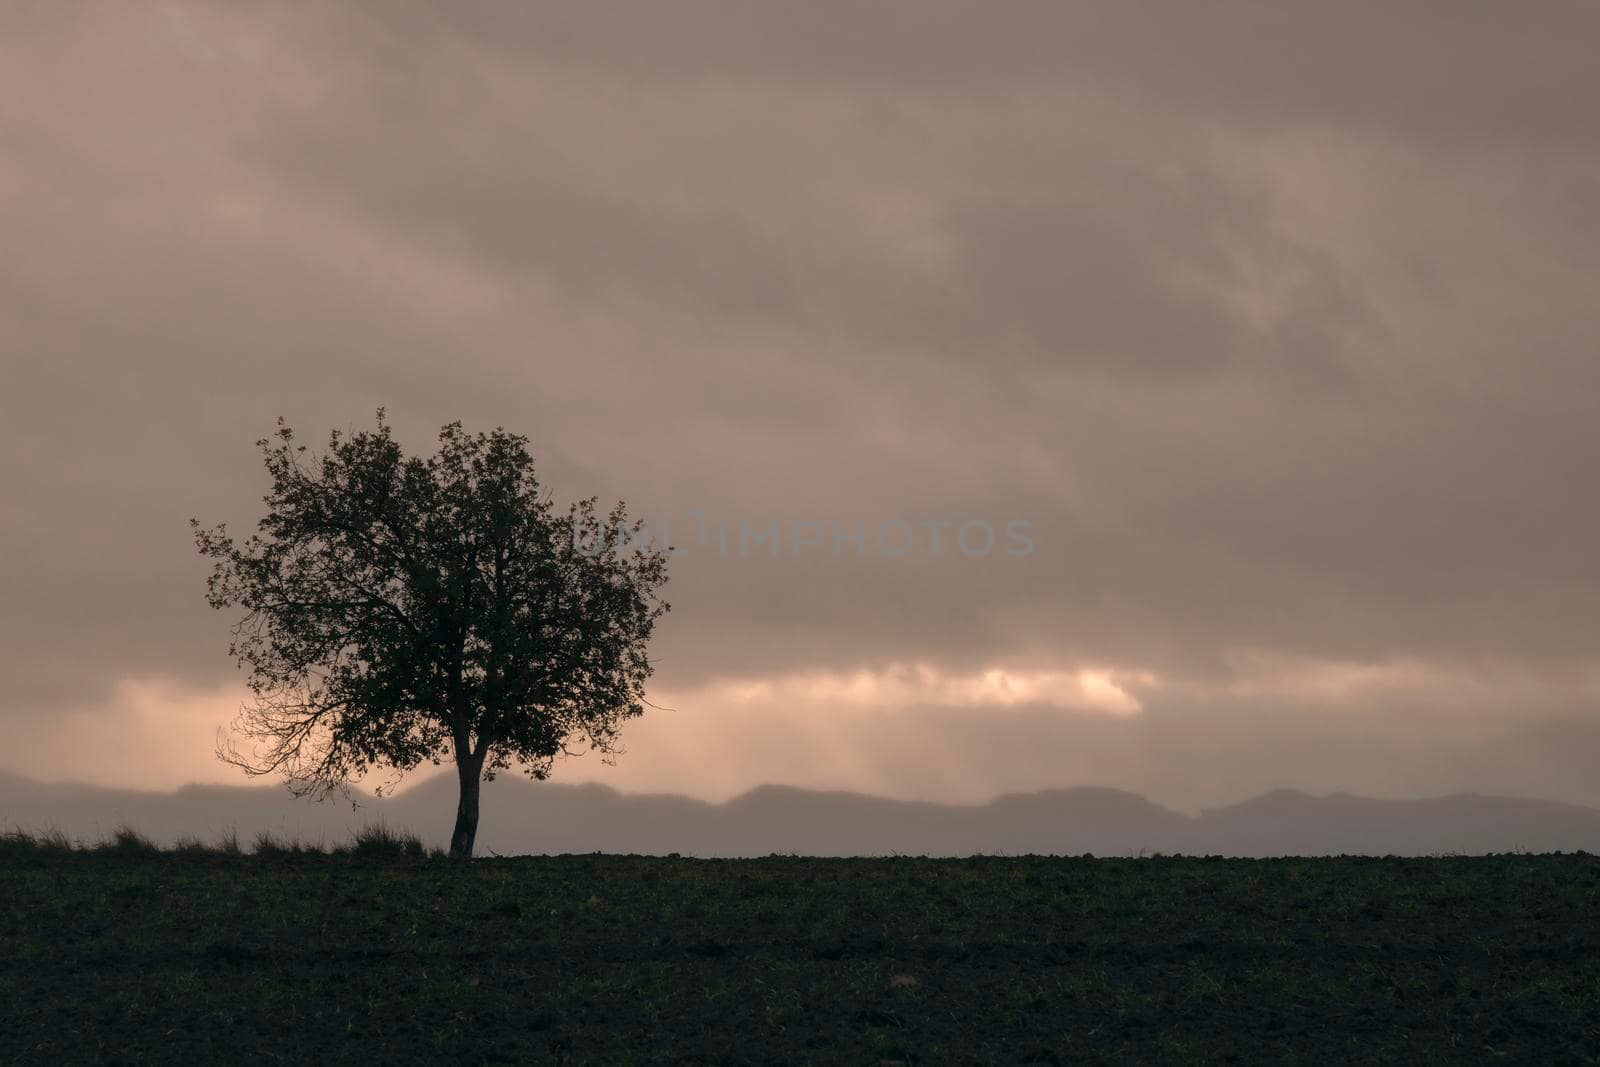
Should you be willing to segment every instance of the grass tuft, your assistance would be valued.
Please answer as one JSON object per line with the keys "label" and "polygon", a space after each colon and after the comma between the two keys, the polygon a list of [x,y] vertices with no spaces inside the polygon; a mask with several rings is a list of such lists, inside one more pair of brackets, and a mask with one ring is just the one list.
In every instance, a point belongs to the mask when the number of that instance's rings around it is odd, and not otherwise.
{"label": "grass tuft", "polygon": [[206,845],[198,838],[192,835],[186,835],[177,839],[172,850],[174,854],[187,857],[202,857],[211,855],[214,850]]}
{"label": "grass tuft", "polygon": [[73,843],[58,828],[36,834],[17,828],[0,835],[0,855],[8,859],[17,860],[70,852],[74,851]]}
{"label": "grass tuft", "polygon": [[270,831],[265,830],[258,833],[255,837],[252,851],[256,856],[268,858],[280,858],[287,857],[299,851],[298,844],[292,844],[280,838]]}
{"label": "grass tuft", "polygon": [[116,829],[110,838],[97,845],[97,851],[113,852],[126,855],[152,855],[159,854],[161,850],[152,840],[130,826],[124,824]]}
{"label": "grass tuft", "polygon": [[420,837],[414,833],[391,830],[383,822],[365,825],[355,833],[351,848],[352,855],[362,858],[394,858],[421,859],[426,857],[427,851]]}

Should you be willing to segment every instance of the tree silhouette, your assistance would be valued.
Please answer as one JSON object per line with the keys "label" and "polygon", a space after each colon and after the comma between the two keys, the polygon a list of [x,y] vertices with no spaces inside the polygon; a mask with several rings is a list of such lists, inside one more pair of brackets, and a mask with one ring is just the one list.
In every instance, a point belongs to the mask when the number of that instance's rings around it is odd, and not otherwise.
{"label": "tree silhouette", "polygon": [[218,756],[254,775],[283,773],[295,794],[324,796],[382,765],[400,775],[423,763],[454,759],[461,788],[450,853],[470,857],[478,824],[480,782],[517,763],[536,779],[547,777],[557,757],[586,742],[610,763],[621,723],[644,712],[643,683],[653,670],[645,649],[658,617],[670,608],[656,593],[666,580],[665,546],[648,546],[620,502],[602,522],[593,497],[573,503],[563,519],[540,490],[525,437],[503,431],[468,436],[457,421],[441,429],[437,454],[426,458],[404,456],[379,408],[376,432],[332,433],[327,454],[309,457],[280,417],[275,437],[258,440],[273,485],[257,533],[237,546],[223,524],[207,530],[191,519],[197,548],[216,562],[206,587],[213,608],[244,607],[228,653],[249,669],[253,701],[243,706],[234,728],[260,744],[249,755],[219,741]]}

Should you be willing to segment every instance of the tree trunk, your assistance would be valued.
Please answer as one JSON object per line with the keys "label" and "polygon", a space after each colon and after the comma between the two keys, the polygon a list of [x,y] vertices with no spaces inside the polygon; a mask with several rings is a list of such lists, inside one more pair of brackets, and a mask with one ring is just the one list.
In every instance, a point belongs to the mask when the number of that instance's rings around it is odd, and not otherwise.
{"label": "tree trunk", "polygon": [[481,761],[469,757],[465,759],[458,757],[457,764],[460,789],[457,813],[450,846],[450,855],[455,858],[468,859],[472,855],[478,826],[481,777]]}

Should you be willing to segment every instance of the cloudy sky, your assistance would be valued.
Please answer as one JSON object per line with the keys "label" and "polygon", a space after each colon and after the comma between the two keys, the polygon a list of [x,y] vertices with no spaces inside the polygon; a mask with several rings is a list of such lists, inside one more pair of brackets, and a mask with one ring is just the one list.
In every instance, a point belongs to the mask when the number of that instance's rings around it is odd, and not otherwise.
{"label": "cloudy sky", "polygon": [[[244,691],[187,520],[251,527],[267,484],[254,443],[282,416],[307,440],[370,426],[381,404],[409,449],[428,452],[442,423],[524,432],[556,497],[624,498],[677,543],[649,715],[631,725],[617,766],[571,760],[557,777],[721,798],[763,781],[962,801],[1053,785],[1116,785],[1189,811],[1281,786],[1405,797],[1468,789],[1600,804],[1600,316],[1600,70],[1592,63],[1600,9],[1586,3],[835,4],[75,4],[8,3],[0,14],[0,708],[0,770],[147,787],[241,779],[212,754]],[[779,551],[740,537],[779,524]]]}

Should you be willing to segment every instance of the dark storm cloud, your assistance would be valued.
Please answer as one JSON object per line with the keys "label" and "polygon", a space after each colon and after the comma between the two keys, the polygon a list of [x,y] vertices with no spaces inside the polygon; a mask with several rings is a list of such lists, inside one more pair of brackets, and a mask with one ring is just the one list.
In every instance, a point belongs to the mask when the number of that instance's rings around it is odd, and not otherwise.
{"label": "dark storm cloud", "polygon": [[[823,98],[813,113],[804,97],[769,101],[779,121],[762,125],[736,89],[689,90],[679,102],[625,86],[599,96],[542,86],[549,76],[509,69],[486,76],[482,52],[440,60],[433,93],[397,112],[390,71],[373,61],[344,67],[330,96],[270,124],[244,151],[291,187],[443,255],[468,256],[505,277],[552,285],[569,300],[605,307],[644,298],[729,327],[775,330],[815,346],[806,358],[848,369],[866,346],[875,358],[923,369],[933,356],[978,361],[1006,387],[1051,367],[1100,375],[1203,375],[1245,360],[1251,370],[1331,383],[1343,377],[1334,332],[1372,326],[1359,296],[1334,264],[1270,231],[1260,191],[1191,162],[1170,173],[1072,148],[1078,137],[1041,114],[1033,127],[994,133],[989,109],[953,109],[914,97],[883,121]],[[1295,307],[1269,330],[1253,328],[1193,279],[1236,279],[1241,264],[1231,245],[1268,252],[1303,272]],[[829,123],[846,146],[879,156],[888,173],[873,175],[869,157],[859,182],[809,186],[803,175],[835,168],[825,139],[803,133],[796,145],[789,123]],[[940,252],[919,256],[904,235],[875,232],[872,216],[885,197],[924,207],[924,235]],[[904,159],[951,170],[924,189]],[[753,180],[730,191],[716,171],[723,164]],[[765,157],[793,162],[789,175]]]}
{"label": "dark storm cloud", "polygon": [[[0,51],[0,222],[12,253],[0,265],[0,668],[14,715],[106,704],[120,680],[151,675],[205,688],[230,679],[224,620],[204,610],[186,519],[250,524],[263,484],[252,444],[280,413],[312,441],[386,406],[408,444],[422,450],[445,421],[525,431],[556,494],[621,496],[683,537],[695,508],[731,524],[944,519],[1031,520],[1030,556],[750,554],[689,549],[676,563],[660,645],[662,685],[691,694],[715,675],[763,677],[925,660],[957,675],[999,664],[1150,671],[1165,683],[1140,720],[1059,726],[1178,751],[1232,713],[1200,691],[1249,674],[1233,653],[1261,649],[1315,663],[1426,662],[1420,701],[1454,671],[1537,672],[1525,705],[1567,723],[1583,713],[1596,638],[1600,506],[1589,488],[1600,439],[1588,407],[1600,379],[1592,291],[1600,166],[1590,119],[1592,8],[1237,4],[767,6],[694,3],[125,9],[22,6]],[[1218,768],[1285,757],[1321,726],[1296,713]],[[988,714],[917,716],[934,751],[963,752]],[[1449,729],[1448,715],[1394,712],[1397,753]],[[973,782],[1036,776],[1026,752],[1050,747],[1016,733],[1015,751]],[[885,754],[861,764],[868,781],[905,785]],[[1293,697],[1337,716],[1350,698],[1341,691]],[[1473,699],[1506,722],[1516,705],[1493,693]],[[750,743],[770,768],[784,745]]]}
{"label": "dark storm cloud", "polygon": [[453,34],[478,48],[570,67],[689,82],[723,79],[762,82],[846,84],[858,90],[895,89],[958,95],[1067,84],[1086,92],[1126,95],[1141,107],[1212,110],[1236,121],[1359,124],[1462,145],[1489,142],[1595,143],[1586,97],[1592,90],[1585,37],[1600,27],[1593,5],[1571,0],[1522,9],[1434,0],[1397,6],[1372,0],[1311,8],[1245,0],[1199,5],[1142,2],[1111,4],[1016,3],[1000,11],[982,3],[941,0],[916,5],[821,3],[779,10],[721,0],[649,8],[614,2],[439,7],[418,3],[386,6],[380,18],[392,48]]}

